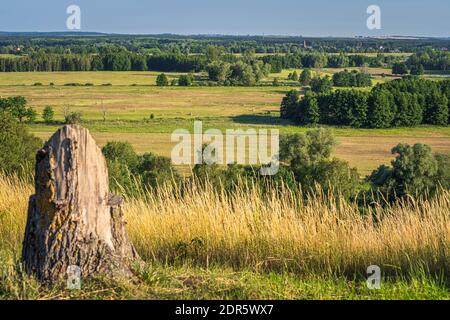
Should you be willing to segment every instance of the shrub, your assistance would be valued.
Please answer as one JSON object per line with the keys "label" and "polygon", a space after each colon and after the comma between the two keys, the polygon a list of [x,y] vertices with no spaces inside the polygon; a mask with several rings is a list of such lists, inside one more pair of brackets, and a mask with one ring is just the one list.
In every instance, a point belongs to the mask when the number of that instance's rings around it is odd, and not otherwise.
{"label": "shrub", "polygon": [[15,119],[21,123],[26,122],[32,122],[36,120],[36,111],[31,107],[27,107],[27,100],[22,96],[15,96],[17,97],[12,97],[1,99],[0,97],[0,112],[8,113]]}
{"label": "shrub", "polygon": [[0,112],[0,171],[3,171],[7,173],[30,174],[33,172],[36,153],[42,146],[42,141],[30,134],[26,128],[15,120],[10,114]]}
{"label": "shrub", "polygon": [[189,74],[190,75],[182,75],[179,77],[178,84],[180,86],[191,86],[193,82],[193,76]]}
{"label": "shrub", "polygon": [[126,142],[109,142],[103,147],[102,151],[108,163],[110,184],[112,190],[125,192],[131,195],[134,193],[146,188],[152,188],[165,183],[171,182],[173,178],[180,179],[176,171],[173,167],[169,158],[157,156],[151,153],[147,153],[142,156],[137,155],[130,143]]}
{"label": "shrub", "polygon": [[168,86],[169,82],[168,77],[163,73],[159,75],[158,74],[156,81],[156,85],[159,86]]}
{"label": "shrub", "polygon": [[381,166],[370,175],[368,179],[372,184],[374,190],[378,191],[384,194],[387,199],[394,201],[397,197],[414,196],[421,196],[432,195],[436,193],[440,187],[450,189],[450,156],[446,155],[438,155],[434,156],[430,146],[422,144],[416,144],[413,146],[406,144],[400,144],[392,149],[392,153],[398,155],[392,162],[392,167]]}
{"label": "shrub", "polygon": [[82,114],[79,112],[71,112],[65,116],[65,124],[80,124],[82,121]]}
{"label": "shrub", "polygon": [[43,111],[42,116],[43,119],[46,124],[49,124],[53,122],[54,118],[54,111],[52,107],[50,106],[46,106]]}

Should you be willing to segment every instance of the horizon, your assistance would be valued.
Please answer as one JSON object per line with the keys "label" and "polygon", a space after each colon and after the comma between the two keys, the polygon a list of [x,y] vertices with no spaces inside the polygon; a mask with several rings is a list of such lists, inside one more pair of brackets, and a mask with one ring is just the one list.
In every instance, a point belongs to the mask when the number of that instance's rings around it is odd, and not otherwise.
{"label": "horizon", "polygon": [[203,33],[193,34],[171,33],[168,32],[164,33],[121,33],[111,32],[111,33],[99,31],[90,31],[78,30],[74,31],[68,30],[40,31],[16,31],[0,30],[0,34],[24,35],[29,34],[43,34],[41,35],[52,34],[76,35],[91,34],[109,36],[148,36],[152,37],[157,36],[195,37],[256,37],[279,38],[303,38],[340,39],[397,39],[449,39],[450,35],[436,36],[405,34],[397,34],[375,35],[372,36],[368,35],[338,36],[340,35],[333,36],[319,35],[315,36],[305,35],[271,34],[223,34]]}

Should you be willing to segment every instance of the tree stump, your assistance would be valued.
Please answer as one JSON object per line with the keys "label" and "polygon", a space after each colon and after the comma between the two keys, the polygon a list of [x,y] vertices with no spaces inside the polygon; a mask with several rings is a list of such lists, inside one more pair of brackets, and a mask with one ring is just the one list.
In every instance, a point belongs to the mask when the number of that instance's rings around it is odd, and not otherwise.
{"label": "tree stump", "polygon": [[119,197],[109,194],[107,165],[105,159],[88,130],[76,125],[68,125],[58,130],[38,153],[36,157],[35,194],[29,199],[28,217],[23,244],[22,261],[26,272],[35,275],[40,281],[53,283],[64,278],[69,267],[77,266],[81,272],[82,278],[98,275],[115,276],[131,276],[131,264],[139,258],[133,246],[129,241],[126,233],[122,207],[123,199]]}

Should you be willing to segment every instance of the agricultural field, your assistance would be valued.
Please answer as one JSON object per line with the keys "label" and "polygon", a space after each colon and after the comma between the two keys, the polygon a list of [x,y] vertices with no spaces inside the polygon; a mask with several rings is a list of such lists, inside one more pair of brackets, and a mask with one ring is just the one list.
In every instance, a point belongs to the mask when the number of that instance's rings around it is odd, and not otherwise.
{"label": "agricultural field", "polygon": [[[157,72],[64,72],[42,73],[4,73],[0,75],[0,96],[4,97],[20,95],[25,96],[29,104],[37,110],[41,123],[30,125],[31,131],[45,140],[56,130],[57,126],[43,124],[40,115],[45,106],[52,106],[55,111],[55,119],[61,122],[64,118],[64,112],[71,111],[81,112],[86,125],[100,145],[112,140],[131,142],[139,153],[152,152],[169,157],[173,144],[170,140],[170,134],[176,129],[182,128],[192,130],[194,120],[201,120],[205,129],[214,128],[222,130],[244,128],[277,128],[282,133],[305,132],[307,128],[295,126],[288,121],[279,119],[279,107],[282,97],[294,87],[287,86],[229,87],[155,87]],[[368,174],[381,164],[388,164],[392,158],[391,149],[400,142],[412,143],[421,142],[431,145],[436,152],[450,152],[450,127],[419,127],[418,128],[370,129],[332,128],[339,142],[335,154],[339,158],[349,161],[351,165],[356,166],[363,175]],[[91,83],[95,86],[64,86],[65,83]],[[286,70],[276,76],[283,78],[294,70]],[[323,69],[324,73],[336,72],[340,69]],[[180,75],[168,73],[169,80]],[[373,69],[373,74],[389,71]],[[36,81],[44,84],[35,86]],[[112,86],[102,86],[109,82]],[[50,81],[56,85],[50,86]]]}
{"label": "agricultural field", "polygon": [[[0,97],[24,95],[30,105],[38,111],[38,123],[29,125],[32,132],[46,140],[56,129],[58,125],[45,125],[40,116],[45,106],[52,106],[55,111],[55,120],[63,121],[65,112],[81,112],[83,119],[100,146],[109,141],[130,141],[139,153],[152,152],[169,157],[173,144],[170,135],[175,129],[183,128],[193,130],[193,120],[201,120],[205,129],[212,128],[220,129],[277,128],[282,133],[305,132],[307,128],[295,126],[288,121],[279,119],[279,107],[281,99],[293,86],[219,87],[194,86],[190,87],[158,87],[154,85],[158,72],[62,72],[44,73],[0,73]],[[335,153],[336,157],[349,161],[352,166],[356,166],[363,175],[368,174],[381,164],[388,164],[393,157],[389,151],[400,142],[412,143],[421,142],[431,145],[436,152],[450,152],[450,127],[427,127],[414,128],[370,129],[332,128],[339,142]],[[281,74],[271,74],[268,79],[276,76],[283,80],[292,70],[284,70]],[[92,83],[94,86],[64,86],[68,83]],[[385,69],[369,69],[372,74],[390,73]],[[323,69],[321,73],[330,73],[340,71],[340,69]],[[180,74],[175,73],[167,73],[169,79],[176,79]],[[380,77],[374,81],[387,81]]]}

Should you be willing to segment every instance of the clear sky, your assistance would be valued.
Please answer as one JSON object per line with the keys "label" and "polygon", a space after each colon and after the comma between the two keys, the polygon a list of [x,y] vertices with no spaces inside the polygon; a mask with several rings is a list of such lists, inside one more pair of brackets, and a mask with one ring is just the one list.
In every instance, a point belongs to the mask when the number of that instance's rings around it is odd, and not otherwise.
{"label": "clear sky", "polygon": [[[365,36],[396,35],[425,36],[450,36],[450,0],[264,0],[86,0],[3,0],[0,9],[0,31],[66,31],[66,8],[73,3],[81,8],[82,18],[81,31],[93,31],[114,33],[153,34],[167,33],[184,34],[296,35],[311,36],[352,36],[361,35]],[[381,11],[382,30],[370,30],[366,27],[367,7],[372,4],[380,5]]]}

